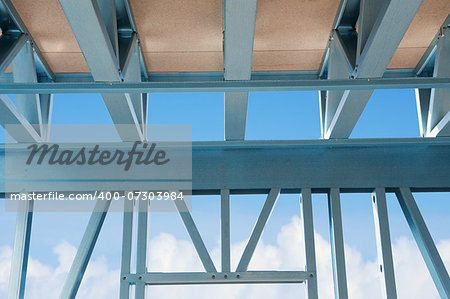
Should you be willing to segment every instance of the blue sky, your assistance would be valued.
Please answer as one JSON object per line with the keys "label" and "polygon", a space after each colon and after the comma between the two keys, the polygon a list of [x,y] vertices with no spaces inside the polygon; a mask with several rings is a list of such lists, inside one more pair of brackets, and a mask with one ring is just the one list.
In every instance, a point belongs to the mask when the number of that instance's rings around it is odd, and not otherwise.
{"label": "blue sky", "polygon": [[[246,136],[247,140],[288,139],[320,139],[319,105],[317,92],[250,92],[248,110]],[[154,124],[192,124],[193,140],[223,140],[224,132],[223,93],[196,93],[174,94],[150,94],[149,111],[149,123]],[[376,90],[352,133],[351,138],[398,138],[419,136],[414,90]],[[52,250],[64,240],[76,247],[81,239],[83,231],[89,217],[89,213],[35,213],[33,221],[31,256],[46,264],[56,266],[58,262]],[[376,260],[376,248],[370,194],[343,194],[342,201],[345,242],[360,252],[364,260]],[[111,120],[99,95],[54,95],[52,124],[109,124]],[[414,194],[435,242],[450,239],[450,216],[450,193],[445,193]],[[241,242],[248,237],[265,199],[265,195],[240,195],[231,197],[232,242]],[[208,248],[211,249],[218,245],[220,228],[219,213],[219,196],[203,196],[193,200],[193,216]],[[92,258],[105,257],[110,268],[118,269],[120,261],[121,223],[122,217],[121,213],[110,213],[107,217]],[[276,244],[281,228],[290,223],[294,215],[299,215],[298,195],[281,195],[263,235],[264,244]],[[151,237],[163,233],[169,233],[179,240],[189,240],[177,213],[152,213],[150,227]],[[392,194],[387,194],[392,240],[403,238],[413,239],[397,202]],[[315,229],[324,238],[328,240],[327,202],[325,195],[319,194],[313,196]],[[3,229],[0,235],[0,247],[13,245],[15,214],[4,212],[4,203],[0,202],[0,225]],[[3,143],[5,132],[1,129],[0,136]]]}

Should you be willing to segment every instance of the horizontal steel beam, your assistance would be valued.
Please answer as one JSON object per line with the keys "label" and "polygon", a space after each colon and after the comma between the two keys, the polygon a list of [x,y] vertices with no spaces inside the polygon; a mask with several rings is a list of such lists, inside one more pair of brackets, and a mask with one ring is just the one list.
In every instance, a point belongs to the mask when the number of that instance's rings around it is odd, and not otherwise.
{"label": "horizontal steel beam", "polygon": [[[272,188],[279,188],[287,190],[305,187],[324,190],[337,185],[342,189],[361,190],[371,190],[378,186],[384,186],[388,189],[401,186],[407,186],[416,190],[431,188],[450,190],[450,184],[450,138],[433,138],[349,140],[280,141],[192,142],[192,187],[195,192],[206,194],[219,194],[220,189],[229,188],[232,193],[241,190],[268,190]],[[33,184],[34,191],[105,190],[146,190],[151,180],[148,173],[142,169],[135,172],[133,181],[115,180],[103,180],[104,173],[95,174],[99,180],[65,180],[69,174],[66,169],[42,164],[40,181],[26,181]],[[28,144],[11,144],[13,153],[7,159],[24,159],[29,155],[25,149]],[[13,173],[11,169],[8,174],[11,178],[30,179],[27,173]],[[0,171],[4,171],[5,153],[2,145],[0,152]],[[109,144],[111,149],[130,148],[130,143]],[[0,179],[0,192],[4,192],[5,178],[3,175]],[[46,177],[59,175],[59,180],[45,181]],[[70,144],[71,148],[81,148],[84,144]],[[101,144],[101,149],[108,149],[108,144]],[[191,148],[186,147],[186,155],[190,155]]]}
{"label": "horizontal steel beam", "polygon": [[148,285],[177,285],[200,284],[218,284],[261,283],[301,283],[311,277],[312,273],[301,271],[249,271],[247,272],[225,272],[207,273],[203,272],[173,273],[165,273],[151,272],[140,275],[141,274],[128,274],[123,276],[122,279],[129,282],[131,285],[139,281],[143,281]]}
{"label": "horizontal steel beam", "polygon": [[46,94],[51,93],[55,94],[74,93],[134,93],[187,92],[218,92],[231,91],[235,92],[250,91],[299,91],[322,90],[356,90],[379,89],[401,89],[424,88],[450,88],[450,78],[385,78],[383,79],[367,79],[321,80],[317,79],[311,80],[259,80],[237,81],[183,81],[173,82],[169,81],[132,83],[128,82],[89,82],[55,83],[0,83],[0,90],[6,94]]}
{"label": "horizontal steel beam", "polygon": [[[142,76],[148,76],[148,80],[144,80],[142,81],[161,82],[200,82],[209,81],[215,82],[223,80],[224,74],[223,72],[185,72],[163,73],[144,73],[143,71]],[[251,75],[251,80],[316,80],[318,77],[318,71],[310,70],[308,71],[254,71]],[[54,82],[63,83],[79,83],[83,82],[88,83],[93,83],[94,79],[90,73],[56,73]],[[400,79],[417,77],[415,73],[415,69],[410,68],[408,69],[387,69],[383,75],[383,78],[393,78]],[[0,74],[0,83],[13,83],[13,77],[11,73]],[[38,78],[40,83],[44,83],[52,82],[44,76],[39,75]],[[423,77],[432,77],[431,75],[429,76],[420,76]]]}

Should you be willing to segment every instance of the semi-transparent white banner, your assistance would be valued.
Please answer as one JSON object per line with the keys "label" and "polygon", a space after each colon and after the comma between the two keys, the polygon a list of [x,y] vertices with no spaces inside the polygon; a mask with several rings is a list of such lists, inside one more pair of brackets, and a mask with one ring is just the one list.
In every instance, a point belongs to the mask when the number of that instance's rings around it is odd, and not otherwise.
{"label": "semi-transparent white banner", "polygon": [[[190,125],[149,125],[145,127],[138,127],[131,125],[52,125],[50,130],[39,128],[49,133],[47,142],[40,141],[33,143],[16,143],[13,138],[7,135],[5,147],[5,194],[7,211],[17,211],[20,202],[33,200],[35,211],[91,211],[98,200],[110,200],[110,211],[123,211],[125,204],[126,200],[144,200],[150,203],[150,211],[176,211],[175,207],[190,207],[192,183],[192,131]],[[18,132],[22,129],[15,125],[6,125],[6,132]],[[177,200],[185,201],[185,205],[174,204]]]}

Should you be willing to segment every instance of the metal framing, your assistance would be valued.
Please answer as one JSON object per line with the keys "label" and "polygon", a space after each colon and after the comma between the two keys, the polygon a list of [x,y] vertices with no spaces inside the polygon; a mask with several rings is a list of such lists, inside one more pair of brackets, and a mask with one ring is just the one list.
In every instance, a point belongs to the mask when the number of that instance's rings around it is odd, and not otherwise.
{"label": "metal framing", "polygon": [[[236,0],[224,0],[224,80],[250,80],[251,75],[253,48],[257,5],[257,0],[242,1]],[[225,117],[225,140],[244,140],[245,134],[248,99],[248,91],[241,92],[225,92],[225,96],[224,101],[225,105],[224,109]]]}
{"label": "metal framing", "polygon": [[[422,1],[418,0],[410,1],[406,0],[378,1],[362,0],[360,6],[358,35],[356,31],[356,24],[353,25],[353,30],[341,36],[339,29],[335,32],[330,52],[328,79],[340,79],[344,77],[357,78],[380,78],[383,74]],[[372,94],[373,90],[368,89],[359,91],[347,91],[336,93],[331,93],[326,100],[332,102],[325,110],[326,125],[322,134],[324,138],[348,138],[357,122]]]}
{"label": "metal framing", "polygon": [[344,241],[341,210],[340,203],[340,193],[339,188],[330,188],[328,195],[328,205],[329,221],[330,235],[331,251],[335,298],[343,299],[348,298],[346,271],[344,251]]}
{"label": "metal framing", "polygon": [[18,208],[14,246],[9,284],[8,299],[19,299],[24,297],[27,268],[31,234],[33,210],[34,201],[30,201],[26,202],[22,202]]}
{"label": "metal framing", "polygon": [[383,188],[376,188],[372,195],[374,217],[376,238],[377,244],[378,260],[380,264],[380,269],[382,292],[383,298],[393,299],[397,298],[396,291],[396,286],[395,282],[394,269],[391,245],[389,223],[387,211],[385,189]]}
{"label": "metal framing", "polygon": [[97,240],[99,234],[108,210],[111,201],[97,200],[79,247],[67,277],[60,296],[61,299],[67,299],[74,298],[77,292],[88,264]]}
{"label": "metal framing", "polygon": [[450,280],[449,275],[444,265],[426,225],[413,196],[410,189],[405,187],[401,187],[396,192],[397,197],[403,212],[425,262],[440,296],[446,299],[450,298]]}
{"label": "metal framing", "polygon": [[[111,0],[99,1],[84,0],[75,2],[71,1],[61,0],[60,3],[62,7],[90,69],[92,75],[95,81],[105,82],[139,82],[141,78],[140,59],[136,35],[131,32],[131,37],[127,39],[121,38],[118,33],[116,9],[115,1]],[[147,113],[142,110],[145,106],[143,96],[139,94],[119,93],[115,94],[102,94],[104,102],[115,124],[133,124],[137,127],[135,131],[126,130],[126,133],[118,125],[117,130],[123,141],[138,140],[144,140],[143,127],[143,115]],[[89,34],[86,34],[86,27],[89,27]]]}
{"label": "metal framing", "polygon": [[[205,272],[173,273],[150,272],[151,265],[147,265],[149,204],[145,202],[126,201],[123,223],[122,261],[120,283],[120,298],[129,298],[133,285],[135,298],[145,298],[147,286],[183,284],[272,283],[306,283],[308,298],[317,298],[318,289],[315,256],[312,204],[312,193],[328,193],[329,218],[335,292],[335,298],[347,298],[347,292],[340,194],[346,192],[373,192],[373,207],[383,296],[396,299],[396,291],[385,192],[395,192],[441,298],[450,298],[449,277],[412,194],[421,191],[449,191],[450,140],[444,136],[450,136],[450,42],[449,35],[450,16],[443,24],[415,69],[390,70],[386,68],[422,1],[418,0],[342,0],[330,34],[330,39],[319,70],[292,72],[251,72],[257,1],[224,0],[224,72],[214,73],[153,74],[146,71],[136,28],[128,0],[105,0],[59,1],[91,71],[87,74],[54,74],[10,1],[0,0],[0,7],[0,125],[17,124],[17,129],[7,132],[18,141],[18,152],[30,142],[45,142],[49,136],[53,93],[101,93],[114,124],[132,124],[137,128],[130,133],[118,130],[123,142],[146,139],[147,107],[147,92],[224,92],[225,118],[224,142],[199,142],[192,145],[193,177],[193,194],[221,194],[221,271],[217,270],[189,211],[184,202],[174,202],[204,267]],[[249,91],[290,91],[319,90],[322,138],[331,140],[305,141],[244,141]],[[278,197],[281,192],[300,193],[301,211],[305,241],[306,271],[247,271],[251,258]],[[415,87],[421,136],[434,138],[359,140],[347,140],[374,89],[394,89]],[[267,198],[236,269],[231,269],[230,236],[230,194],[264,193]],[[33,202],[28,202],[18,214],[8,298],[23,298],[24,294],[33,208]],[[89,222],[60,298],[75,297],[108,210],[108,203],[98,202]],[[145,188],[146,176],[142,173],[136,182],[71,182],[63,179],[51,186],[60,190],[93,190],[109,185],[123,191]],[[36,191],[46,190],[45,169],[42,174],[44,179],[36,184]],[[17,107],[5,94],[17,93]],[[4,178],[0,178],[0,195],[4,194]],[[4,150],[0,149],[0,167],[4,162]],[[13,74],[3,73],[11,63]]]}
{"label": "metal framing", "polygon": [[310,273],[310,278],[306,282],[307,292],[307,298],[312,299],[318,299],[317,273],[316,269],[315,246],[314,234],[313,215],[312,200],[311,189],[307,188],[303,188],[300,195],[301,209],[301,214],[303,222],[303,227],[305,247],[306,267],[306,271]]}

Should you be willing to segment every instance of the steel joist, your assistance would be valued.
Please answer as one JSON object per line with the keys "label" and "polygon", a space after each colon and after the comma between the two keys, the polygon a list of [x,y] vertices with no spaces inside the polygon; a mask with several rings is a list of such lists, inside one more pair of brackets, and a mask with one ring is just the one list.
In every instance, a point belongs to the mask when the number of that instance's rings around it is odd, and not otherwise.
{"label": "steel joist", "polygon": [[[356,35],[356,22],[353,27],[348,34],[348,27],[345,35],[347,42],[341,37],[339,29],[334,33],[334,39],[331,43],[328,65],[328,79],[357,78],[381,78],[385,70],[422,1],[418,0],[411,1],[403,0],[397,0],[377,2],[362,0],[360,7],[358,32]],[[326,105],[325,114],[322,118],[327,120],[322,134],[323,138],[348,138],[352,131],[372,94],[373,90],[356,91],[332,92],[328,95],[326,100],[332,103]],[[353,72],[347,71],[354,65]]]}
{"label": "steel joist", "polygon": [[[141,78],[140,59],[136,35],[131,34],[128,46],[119,47],[119,41],[115,1],[110,0],[98,1],[85,0],[77,2],[61,0],[60,3],[83,53],[92,75],[95,81],[105,82],[115,82],[128,81],[140,82]],[[117,93],[115,94],[103,94],[102,97],[114,123],[120,125],[127,124],[135,126],[135,130],[124,130],[122,126],[117,126],[118,132],[123,141],[145,140],[143,129],[144,111],[144,98],[139,95],[131,95],[127,93]],[[122,74],[125,70],[120,67],[126,67],[126,77]],[[121,40],[120,44],[127,44],[125,40]],[[85,34],[88,26],[90,34]]]}
{"label": "steel joist", "polygon": [[[430,89],[416,89],[416,98],[419,123],[421,126],[421,135],[427,137],[450,136],[450,89],[446,88],[434,88]],[[434,72],[433,76],[438,78],[446,76],[450,74],[450,36],[449,38],[450,30],[448,27],[444,27],[436,41],[434,63]]]}
{"label": "steel joist", "polygon": [[[250,80],[251,76],[253,48],[256,17],[257,0],[242,1],[236,0],[224,0],[224,80]],[[245,136],[246,123],[248,99],[248,91],[240,92],[225,92],[225,140],[243,140]]]}

